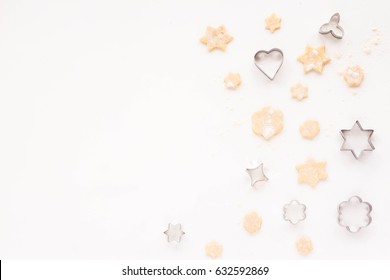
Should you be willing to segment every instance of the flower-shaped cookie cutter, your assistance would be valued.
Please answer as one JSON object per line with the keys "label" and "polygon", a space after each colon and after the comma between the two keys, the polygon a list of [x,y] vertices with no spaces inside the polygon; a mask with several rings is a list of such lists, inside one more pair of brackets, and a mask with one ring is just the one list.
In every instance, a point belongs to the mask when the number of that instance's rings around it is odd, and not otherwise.
{"label": "flower-shaped cookie cutter", "polygon": [[339,204],[338,209],[338,221],[339,225],[344,227],[350,232],[355,233],[361,230],[361,229],[370,225],[372,221],[371,213],[372,211],[372,206],[369,202],[365,202],[358,196],[352,196],[348,201],[344,201]]}
{"label": "flower-shaped cookie cutter", "polygon": [[170,242],[174,241],[179,242],[181,241],[182,237],[185,233],[182,229],[182,228],[181,224],[173,224],[169,223],[168,225],[168,229],[163,233],[167,236],[167,241]]}
{"label": "flower-shaped cookie cutter", "polygon": [[306,206],[305,204],[301,204],[298,200],[293,200],[289,203],[284,205],[283,210],[283,216],[284,220],[288,221],[292,224],[295,225],[302,221],[306,219]]}

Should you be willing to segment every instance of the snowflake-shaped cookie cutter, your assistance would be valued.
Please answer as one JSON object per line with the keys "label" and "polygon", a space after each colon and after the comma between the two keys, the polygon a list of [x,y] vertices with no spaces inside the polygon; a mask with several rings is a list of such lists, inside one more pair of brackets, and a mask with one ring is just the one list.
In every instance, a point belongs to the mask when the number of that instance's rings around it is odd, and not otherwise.
{"label": "snowflake-shaped cookie cutter", "polygon": [[372,221],[371,213],[372,211],[372,206],[369,202],[365,202],[358,196],[352,196],[348,201],[344,201],[339,204],[338,209],[338,221],[339,225],[345,227],[350,233],[355,233],[361,230],[361,229],[370,225]]}
{"label": "snowflake-shaped cookie cutter", "polygon": [[288,221],[292,224],[295,225],[302,221],[306,219],[306,206],[305,204],[301,204],[298,200],[293,200],[289,203],[284,205],[283,210],[283,216],[284,220]]}

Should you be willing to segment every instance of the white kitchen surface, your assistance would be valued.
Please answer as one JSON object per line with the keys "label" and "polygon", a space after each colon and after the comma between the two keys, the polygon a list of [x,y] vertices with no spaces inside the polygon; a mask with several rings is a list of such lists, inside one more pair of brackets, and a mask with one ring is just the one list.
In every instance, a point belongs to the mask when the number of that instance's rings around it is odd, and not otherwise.
{"label": "white kitchen surface", "polygon": [[[303,0],[209,1],[51,0],[0,0],[0,259],[205,259],[204,245],[213,238],[224,245],[222,259],[342,259],[390,258],[390,194],[389,171],[390,152],[389,1],[328,1]],[[350,233],[337,224],[337,205],[353,195],[358,195],[373,205],[372,224],[357,234]],[[357,118],[363,127],[375,129],[372,141],[376,148],[356,162],[351,153],[339,151],[342,141],[339,130],[351,128]],[[268,142],[251,132],[251,114],[268,104],[283,111],[285,119],[285,130]],[[305,75],[296,57],[304,52],[306,44],[326,44],[326,54],[333,59],[321,74],[311,73]],[[281,48],[284,53],[284,65],[271,83],[253,64],[253,56],[259,49]],[[328,179],[319,183],[316,188],[297,183],[296,164],[304,162],[307,157],[327,161]],[[224,52],[218,50],[210,52],[199,41],[208,25],[215,26],[224,25],[234,39]],[[294,198],[307,205],[307,220],[294,227],[282,219],[282,206]],[[252,189],[245,168],[250,160],[263,160],[269,181],[262,188]],[[339,72],[356,62],[365,70],[366,76],[361,88],[349,89]],[[342,40],[318,34],[318,28],[338,11],[346,34]],[[251,237],[242,227],[243,215],[255,209],[263,218],[262,230]],[[304,140],[299,133],[298,126],[311,117],[321,123],[321,132],[315,140]],[[168,243],[163,233],[169,222],[180,222],[186,234],[180,244]],[[295,242],[302,234],[312,239],[315,250],[306,258],[295,251]],[[290,87],[299,81],[309,86],[309,98],[300,103],[290,97]],[[236,91],[226,90],[222,80],[229,71],[240,72],[243,85]],[[273,34],[264,28],[264,21],[273,11],[282,18],[282,28]],[[371,50],[371,55],[364,52],[365,46]]]}

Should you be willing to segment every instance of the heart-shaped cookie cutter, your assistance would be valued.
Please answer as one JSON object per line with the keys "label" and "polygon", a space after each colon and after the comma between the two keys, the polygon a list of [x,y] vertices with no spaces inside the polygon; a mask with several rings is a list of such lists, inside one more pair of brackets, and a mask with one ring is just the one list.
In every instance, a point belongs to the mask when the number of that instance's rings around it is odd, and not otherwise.
{"label": "heart-shaped cookie cutter", "polygon": [[[257,52],[254,56],[254,61],[255,65],[265,76],[271,80],[273,80],[283,64],[284,56],[283,51],[278,48],[272,48],[272,49],[268,51],[264,50],[261,50]],[[272,76],[263,69],[260,64],[261,60],[265,58],[267,56],[272,54],[275,53],[279,55],[280,59],[279,65],[276,70],[273,74]]]}

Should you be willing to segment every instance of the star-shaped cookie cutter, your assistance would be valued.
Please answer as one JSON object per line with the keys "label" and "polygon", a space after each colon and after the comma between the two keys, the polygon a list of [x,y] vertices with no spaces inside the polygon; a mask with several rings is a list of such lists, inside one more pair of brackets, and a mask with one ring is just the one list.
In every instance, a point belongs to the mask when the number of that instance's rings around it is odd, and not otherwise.
{"label": "star-shaped cookie cutter", "polygon": [[[355,233],[361,230],[361,229],[370,225],[372,221],[371,213],[372,211],[372,206],[369,202],[365,202],[358,196],[352,196],[348,201],[344,201],[339,204],[338,209],[338,221],[339,225],[345,227],[350,233]],[[348,221],[348,217],[344,217],[349,215],[350,217],[351,213],[348,215],[347,211],[352,212],[356,216],[357,213],[363,209],[364,211],[364,216],[359,222],[353,221]],[[357,217],[352,217],[355,219]]]}
{"label": "star-shaped cookie cutter", "polygon": [[[356,160],[358,160],[365,150],[366,151],[372,151],[376,149],[372,143],[371,138],[373,134],[374,130],[372,129],[363,129],[359,121],[357,120],[352,128],[347,130],[348,129],[344,129],[340,131],[342,137],[344,141],[340,149],[342,151],[349,151],[352,153]],[[348,132],[351,132],[357,125],[361,132],[368,132],[368,134],[367,141],[370,147],[371,148],[365,148],[360,151],[358,155],[355,150],[352,148],[350,148],[346,147],[347,140],[347,136]]]}
{"label": "star-shaped cookie cutter", "polygon": [[301,204],[298,200],[293,200],[289,203],[284,205],[283,210],[283,216],[284,220],[288,221],[292,224],[295,225],[302,221],[306,219],[306,206],[305,204]]}
{"label": "star-shaped cookie cutter", "polygon": [[253,168],[247,168],[246,170],[249,175],[251,179],[251,186],[253,187],[259,182],[264,182],[268,181],[268,179],[266,175],[264,173],[263,167],[263,163],[260,163],[260,164]]}
{"label": "star-shaped cookie cutter", "polygon": [[181,228],[181,224],[173,224],[169,223],[168,225],[168,229],[163,233],[167,236],[167,241],[170,242],[174,241],[179,242],[180,242],[182,237],[185,233]]}
{"label": "star-shaped cookie cutter", "polygon": [[324,35],[330,33],[333,37],[338,39],[342,39],[344,35],[344,31],[342,27],[339,25],[340,19],[340,14],[338,13],[334,13],[328,23],[323,24],[320,28],[319,31],[319,33]]}

